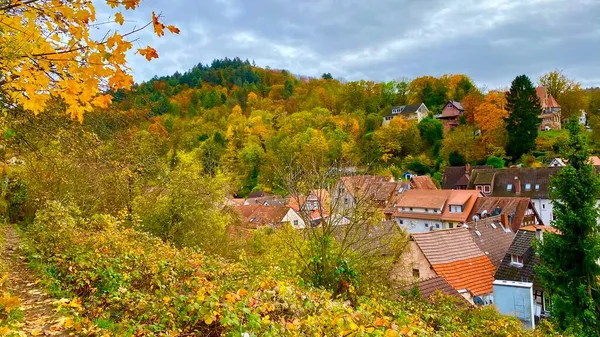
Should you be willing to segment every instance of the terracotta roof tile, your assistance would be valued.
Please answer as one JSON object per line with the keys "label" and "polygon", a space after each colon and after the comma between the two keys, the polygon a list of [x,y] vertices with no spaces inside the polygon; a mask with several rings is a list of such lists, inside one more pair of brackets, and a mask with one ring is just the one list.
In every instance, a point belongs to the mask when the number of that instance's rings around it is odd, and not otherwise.
{"label": "terracotta roof tile", "polygon": [[515,233],[524,225],[530,224],[532,219],[536,219],[538,223],[542,223],[541,218],[532,204],[530,198],[522,197],[488,197],[484,198],[479,198],[475,204],[472,211],[471,216],[477,215],[481,217],[484,214],[490,215],[494,212],[496,208],[500,209],[501,214],[505,214],[512,217],[512,223],[511,228]]}
{"label": "terracotta roof tile", "polygon": [[412,238],[417,244],[431,265],[448,263],[470,258],[485,256],[473,239],[469,231],[464,228],[456,228],[454,229],[440,230],[422,233],[412,233]]}
{"label": "terracotta roof tile", "polygon": [[492,293],[493,289],[493,285],[495,268],[486,255],[443,264],[436,264],[432,266],[436,273],[441,276],[454,288],[458,290],[467,289],[473,296],[477,296]]}
{"label": "terracotta roof tile", "polygon": [[406,191],[400,196],[396,202],[396,207],[403,207],[408,208],[413,207],[424,208],[441,209],[445,206],[446,201],[450,196],[452,191],[448,190],[411,190]]}
{"label": "terracotta roof tile", "polygon": [[434,182],[433,181],[430,176],[413,176],[411,179],[411,187],[415,189],[437,190],[438,189]]}
{"label": "terracotta roof tile", "polygon": [[249,228],[257,228],[263,226],[280,224],[283,219],[290,209],[290,207],[284,206],[246,205],[245,205],[236,207],[237,211],[241,216],[245,225]]}

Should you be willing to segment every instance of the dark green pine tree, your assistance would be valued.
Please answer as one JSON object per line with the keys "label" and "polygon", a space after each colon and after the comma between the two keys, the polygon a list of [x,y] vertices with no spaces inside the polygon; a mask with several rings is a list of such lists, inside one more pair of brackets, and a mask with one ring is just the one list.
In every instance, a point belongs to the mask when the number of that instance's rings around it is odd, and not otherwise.
{"label": "dark green pine tree", "polygon": [[511,156],[513,161],[520,159],[522,155],[527,153],[535,148],[535,140],[537,137],[540,120],[538,117],[542,112],[541,105],[537,96],[535,88],[529,78],[525,75],[520,75],[513,80],[510,90],[507,95],[507,101],[506,108],[510,115],[505,119],[508,138],[506,149],[507,155]]}
{"label": "dark green pine tree", "polygon": [[538,250],[542,264],[535,269],[546,291],[551,294],[552,304],[551,314],[562,331],[578,336],[600,336],[600,264],[600,228],[597,222],[599,213],[595,203],[600,192],[600,181],[592,165],[588,164],[588,152],[581,133],[581,128],[574,120],[568,126],[570,133],[569,147],[567,151],[568,165],[553,177],[551,184],[551,196],[553,200],[555,219],[552,224],[561,234],[545,233]]}

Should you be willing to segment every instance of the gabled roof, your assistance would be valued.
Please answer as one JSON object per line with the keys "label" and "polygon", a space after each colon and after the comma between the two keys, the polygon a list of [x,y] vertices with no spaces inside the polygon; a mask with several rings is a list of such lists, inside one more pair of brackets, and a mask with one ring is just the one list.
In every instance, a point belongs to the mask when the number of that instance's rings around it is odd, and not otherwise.
{"label": "gabled roof", "polygon": [[477,245],[488,257],[492,263],[496,268],[499,267],[508,250],[510,247],[515,236],[514,232],[508,228],[506,229],[501,223],[500,215],[467,223],[468,229]]}
{"label": "gabled roof", "polygon": [[414,207],[423,208],[442,209],[453,191],[449,190],[422,190],[412,189],[404,192],[396,201],[395,206],[399,208],[403,207],[408,208]]}
{"label": "gabled roof", "polygon": [[430,176],[424,175],[426,176],[413,176],[411,179],[411,187],[415,189],[437,190],[438,189],[434,182],[433,181]]}
{"label": "gabled roof", "polygon": [[536,93],[540,102],[542,109],[553,108],[560,108],[560,106],[556,100],[551,94],[547,92],[546,87],[540,86],[536,88]]}
{"label": "gabled roof", "polygon": [[460,110],[464,110],[461,102],[457,101],[453,101],[451,100],[446,103],[452,103],[454,106],[455,107]]}
{"label": "gabled roof", "polygon": [[494,174],[496,174],[492,171],[485,171],[487,172],[482,172],[477,175],[474,180],[474,185],[492,185],[494,178]]}
{"label": "gabled roof", "polygon": [[447,295],[460,297],[460,298],[464,299],[443,277],[435,276],[430,278],[421,280],[402,288],[404,289],[402,290],[409,291],[415,287],[418,287],[420,295],[425,298],[429,297],[434,294],[436,290],[438,290]]}
{"label": "gabled roof", "polygon": [[[495,274],[495,279],[500,280],[505,280],[523,282],[533,282],[535,288],[540,288],[541,286],[533,268],[540,263],[539,256],[533,252],[532,244],[536,238],[536,232],[534,231],[521,230],[516,235],[512,243],[501,264]],[[511,254],[517,255],[523,257],[523,266],[519,267],[511,264]]]}
{"label": "gabled roof", "polygon": [[[456,185],[464,186],[468,186],[468,176],[466,176],[466,170],[467,170],[465,166],[452,166],[446,168],[444,172],[442,183],[442,189],[454,189]],[[470,168],[471,172],[476,169],[490,169],[494,167],[490,166],[485,166],[473,166]],[[463,183],[459,184],[459,181]]]}
{"label": "gabled roof", "polygon": [[285,200],[280,196],[272,195],[270,196],[257,197],[251,198],[247,198],[244,203],[244,205],[263,205],[267,204],[270,206],[284,206],[285,204]]}
{"label": "gabled roof", "polygon": [[443,277],[456,290],[467,290],[475,296],[491,293],[492,291],[493,276],[495,268],[487,256],[483,253],[474,240],[469,230],[462,228],[458,228],[422,233],[417,233],[411,234],[411,238],[417,245],[432,267],[436,274]]}
{"label": "gabled roof", "polygon": [[415,241],[427,259],[432,265],[448,263],[464,259],[482,256],[484,255],[475,242],[468,229],[462,228],[456,228],[420,233],[415,233],[411,234],[412,240]]}
{"label": "gabled roof", "polygon": [[511,229],[516,233],[525,223],[526,216],[532,216],[537,219],[537,223],[543,223],[536,209],[531,203],[531,199],[526,197],[487,197],[485,198],[479,198],[473,208],[471,215],[471,220],[474,215],[481,217],[486,213],[489,217],[497,208],[500,210],[500,214],[506,214],[512,218]]}
{"label": "gabled roof", "polygon": [[[421,190],[411,189],[401,194],[396,200],[393,206],[395,208],[393,213],[394,217],[421,219],[443,220],[461,222],[466,222],[477,199],[484,196],[477,190]],[[440,213],[436,212],[428,212],[422,213],[410,212],[401,208],[422,208],[434,210],[442,210]],[[459,205],[464,206],[463,212],[457,213],[450,212],[450,205]]]}
{"label": "gabled roof", "polygon": [[[451,190],[451,194],[447,204],[444,209],[442,213],[442,220],[452,221],[467,222],[474,206],[476,202],[479,198],[485,196],[478,190]],[[454,213],[450,212],[450,205],[464,205],[463,212],[459,213]]]}

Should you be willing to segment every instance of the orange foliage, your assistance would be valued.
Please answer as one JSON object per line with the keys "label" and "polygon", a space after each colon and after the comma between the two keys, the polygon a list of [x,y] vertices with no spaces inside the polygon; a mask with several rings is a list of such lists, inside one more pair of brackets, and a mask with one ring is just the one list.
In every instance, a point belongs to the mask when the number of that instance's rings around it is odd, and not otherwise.
{"label": "orange foliage", "polygon": [[485,136],[485,134],[495,130],[504,128],[504,118],[508,116],[508,112],[505,110],[506,102],[505,94],[502,92],[492,91],[485,96],[482,103],[476,108],[474,116],[475,121]]}

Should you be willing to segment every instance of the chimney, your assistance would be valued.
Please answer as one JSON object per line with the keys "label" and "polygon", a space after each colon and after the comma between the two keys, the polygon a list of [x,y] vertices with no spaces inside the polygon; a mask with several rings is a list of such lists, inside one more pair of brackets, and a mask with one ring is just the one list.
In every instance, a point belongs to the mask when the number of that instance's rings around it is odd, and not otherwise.
{"label": "chimney", "polygon": [[511,228],[508,217],[508,215],[503,213],[503,214],[500,215],[501,222],[504,227],[507,228]]}
{"label": "chimney", "polygon": [[536,237],[538,241],[543,242],[543,232],[541,228],[536,227]]}
{"label": "chimney", "polygon": [[517,196],[521,194],[521,188],[520,181],[516,175],[515,178],[515,182],[514,180],[515,193]]}
{"label": "chimney", "polygon": [[471,165],[468,163],[466,164],[465,165],[465,174],[468,175],[470,174]]}

